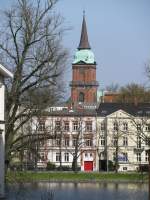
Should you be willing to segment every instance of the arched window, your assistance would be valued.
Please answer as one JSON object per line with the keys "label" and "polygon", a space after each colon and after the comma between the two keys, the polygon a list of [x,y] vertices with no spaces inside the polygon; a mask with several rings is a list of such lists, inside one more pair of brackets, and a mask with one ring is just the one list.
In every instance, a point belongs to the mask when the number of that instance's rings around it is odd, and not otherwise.
{"label": "arched window", "polygon": [[79,102],[84,102],[84,93],[82,92],[80,92],[79,97]]}

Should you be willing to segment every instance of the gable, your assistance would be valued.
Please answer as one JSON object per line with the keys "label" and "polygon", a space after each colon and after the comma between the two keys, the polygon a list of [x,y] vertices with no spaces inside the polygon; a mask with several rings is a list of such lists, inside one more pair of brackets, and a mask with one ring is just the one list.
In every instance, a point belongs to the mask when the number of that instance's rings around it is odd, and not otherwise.
{"label": "gable", "polygon": [[120,118],[130,118],[134,117],[130,114],[121,109],[120,109],[106,116],[112,118],[117,118],[115,117]]}

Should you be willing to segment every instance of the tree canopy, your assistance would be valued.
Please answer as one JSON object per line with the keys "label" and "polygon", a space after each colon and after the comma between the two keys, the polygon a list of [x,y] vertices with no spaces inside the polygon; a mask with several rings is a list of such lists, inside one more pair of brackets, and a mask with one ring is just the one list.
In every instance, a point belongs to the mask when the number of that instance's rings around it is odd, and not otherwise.
{"label": "tree canopy", "polygon": [[134,103],[136,104],[141,103],[145,103],[150,101],[150,91],[145,89],[145,87],[141,85],[134,83],[130,83],[132,84],[129,84],[123,87],[121,87],[118,93],[118,101],[124,103]]}
{"label": "tree canopy", "polygon": [[14,73],[14,77],[12,81],[8,80],[5,82],[6,88],[6,157],[8,158],[13,148],[13,142],[14,138],[19,137],[18,130],[34,115],[35,115],[39,108],[43,108],[57,100],[61,93],[60,89],[62,84],[62,78],[67,56],[67,52],[62,45],[62,37],[65,30],[63,24],[63,18],[55,12],[54,8],[58,0],[37,0],[33,1],[29,0],[16,0],[15,4],[13,4],[11,8],[3,13],[3,19],[0,31],[0,59],[2,64]]}

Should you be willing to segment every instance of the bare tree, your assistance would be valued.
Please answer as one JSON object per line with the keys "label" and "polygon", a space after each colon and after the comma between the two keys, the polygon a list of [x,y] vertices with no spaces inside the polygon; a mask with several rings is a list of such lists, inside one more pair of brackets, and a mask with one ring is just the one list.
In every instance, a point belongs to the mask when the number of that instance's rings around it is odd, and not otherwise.
{"label": "bare tree", "polygon": [[59,148],[59,169],[62,170],[62,153],[63,151],[68,152],[72,155],[73,159],[72,164],[72,170],[75,172],[77,172],[78,168],[78,159],[81,154],[81,153],[83,146],[84,143],[82,137],[83,126],[82,125],[82,118],[80,117],[75,117],[73,123],[73,130],[75,133],[71,136],[73,136],[72,141],[72,146],[69,145],[69,139],[68,141],[64,141],[67,140],[66,133],[66,131],[69,131],[69,125],[67,129],[67,125],[65,128],[65,121],[64,121],[61,119],[58,120],[60,121],[55,121],[56,138],[58,142],[57,141],[57,145]]}
{"label": "bare tree", "polygon": [[111,83],[110,85],[106,86],[106,91],[112,92],[116,93],[114,92],[118,92],[119,88],[119,85],[116,83]]}
{"label": "bare tree", "polygon": [[[112,142],[112,146],[114,150],[114,154],[113,156],[114,162],[115,172],[118,173],[119,165],[119,154],[121,154],[122,153],[120,147],[122,147],[122,144],[120,144],[120,139],[123,139],[123,144],[124,142],[123,146],[128,146],[128,139],[127,135],[128,131],[128,127],[127,123],[122,124],[124,123],[116,116],[116,118],[114,118],[113,123],[113,131],[112,129],[113,135]],[[128,160],[127,156],[125,156],[121,155],[122,158],[123,156],[123,160],[126,161]],[[123,127],[122,127],[123,125],[127,125]]]}
{"label": "bare tree", "polygon": [[[73,157],[72,164],[72,169],[76,174],[78,170],[78,159],[83,156],[83,153],[92,148],[93,148],[94,144],[95,134],[92,133],[96,130],[94,130],[92,125],[92,121],[86,121],[83,116],[78,116],[74,118],[73,125],[73,130],[71,131],[75,132],[71,135],[73,136],[72,141],[72,148],[66,147],[66,150],[71,153]],[[88,133],[89,134],[84,134],[84,133]],[[82,161],[82,158],[81,159]]]}
{"label": "bare tree", "polygon": [[124,103],[133,103],[135,104],[149,102],[150,100],[150,91],[148,90],[143,86],[135,83],[130,83],[132,84],[129,84],[125,86],[120,88],[118,97],[118,101]]}
{"label": "bare tree", "polygon": [[[109,169],[114,169],[117,174],[118,171],[120,162],[129,162],[128,157],[126,150],[129,144],[128,142],[133,132],[129,127],[128,122],[130,118],[126,116],[125,120],[121,118],[120,118],[118,113],[112,115],[109,120],[107,117],[102,121],[98,122],[97,127],[97,151],[99,159],[99,163],[100,167],[102,167],[101,169],[109,171]],[[113,154],[109,155],[108,150]],[[103,167],[101,166],[102,163]],[[112,159],[113,163],[111,161]]]}
{"label": "bare tree", "polygon": [[[74,150],[73,154],[72,169],[76,174],[78,170],[78,159],[81,154],[81,149],[83,145],[82,134],[83,129],[82,125],[82,121],[81,117],[76,120],[78,121],[73,122],[78,124],[76,124],[77,130],[76,128],[77,133],[74,138],[73,141]],[[74,125],[75,127],[75,124]]]}
{"label": "bare tree", "polygon": [[[35,96],[43,91],[47,88],[46,92],[50,94],[47,102],[52,104],[55,94],[59,87],[60,76],[62,73],[64,68],[67,52],[61,45],[62,35],[64,29],[62,26],[62,18],[54,12],[54,7],[58,0],[50,0],[46,1],[38,0],[33,1],[29,0],[16,0],[16,4],[13,5],[10,10],[4,11],[3,26],[0,31],[0,55],[2,64],[12,70],[14,74],[13,82],[7,81],[6,84],[6,159],[9,159],[11,151],[15,151],[14,139],[19,138],[18,131],[31,117],[37,113],[43,104],[42,97],[40,101],[35,100]],[[24,119],[19,124],[18,122],[20,118]],[[44,106],[48,104],[44,104]]]}
{"label": "bare tree", "polygon": [[[135,117],[131,118],[131,121],[133,126],[135,130],[135,136],[137,139],[136,144],[137,142],[137,153],[139,156],[140,162],[141,160],[141,154],[144,150],[148,157],[148,162],[149,185],[149,200],[150,200],[150,122],[149,111],[148,107],[145,111],[143,110],[139,111],[138,116],[139,117]],[[139,170],[143,171],[142,170],[142,166],[139,166]]]}

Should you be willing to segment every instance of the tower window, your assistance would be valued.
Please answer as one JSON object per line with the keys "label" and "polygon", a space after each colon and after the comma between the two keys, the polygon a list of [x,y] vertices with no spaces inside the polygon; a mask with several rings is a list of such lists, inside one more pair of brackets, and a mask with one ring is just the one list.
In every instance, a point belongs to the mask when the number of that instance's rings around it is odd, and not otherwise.
{"label": "tower window", "polygon": [[82,92],[80,92],[79,97],[79,102],[84,102],[84,93]]}

